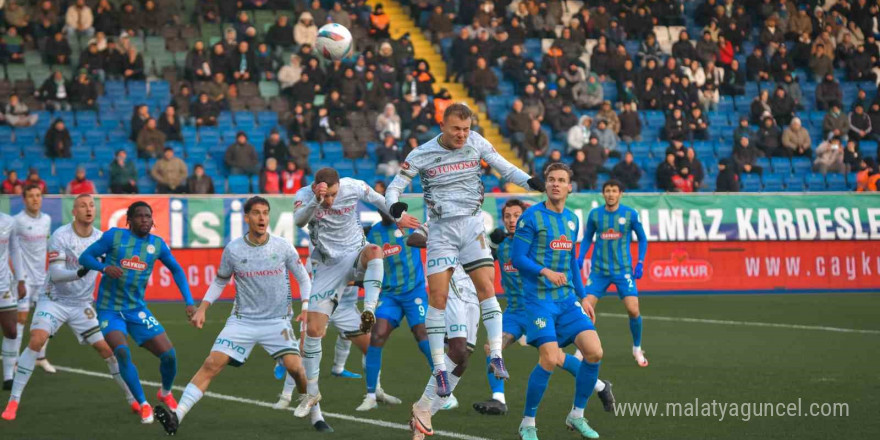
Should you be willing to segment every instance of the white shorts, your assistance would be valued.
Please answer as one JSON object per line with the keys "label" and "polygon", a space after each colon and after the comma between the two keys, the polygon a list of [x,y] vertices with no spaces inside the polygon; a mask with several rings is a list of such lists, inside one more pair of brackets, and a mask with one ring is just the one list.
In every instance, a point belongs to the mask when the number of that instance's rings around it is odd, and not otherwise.
{"label": "white shorts", "polygon": [[245,363],[255,344],[260,344],[270,356],[277,360],[288,354],[299,355],[298,341],[291,326],[290,321],[285,319],[263,320],[254,320],[230,317],[216,339],[211,351],[221,352],[229,356],[237,366]]}
{"label": "white shorts", "polygon": [[334,326],[346,339],[355,337],[364,334],[360,329],[361,319],[361,313],[357,306],[359,288],[355,286],[349,286],[344,289],[337,306],[330,317],[329,324]]}
{"label": "white shorts", "polygon": [[16,311],[18,307],[17,292],[13,290],[8,290],[6,291],[0,291],[0,312]]}
{"label": "white shorts", "polygon": [[467,273],[482,267],[494,267],[494,262],[486,235],[482,215],[475,216],[461,216],[429,222],[428,226],[427,253],[427,275],[443,272],[454,267],[460,263]]}
{"label": "white shorts", "polygon": [[55,335],[65,322],[73,331],[79,343],[92,345],[104,339],[99,324],[96,313],[91,304],[87,303],[76,305],[66,305],[46,298],[37,302],[35,311],[30,329],[32,331],[37,329],[47,331],[51,337]]}
{"label": "white shorts", "polygon": [[481,313],[477,297],[476,292],[466,288],[466,290],[460,290],[458,295],[451,291],[448,297],[446,307],[446,325],[447,323],[446,335],[448,339],[459,338],[466,338],[468,347],[472,350],[476,342],[478,329]]}
{"label": "white shorts", "polygon": [[[41,291],[45,286],[26,284],[26,296],[18,300],[17,310],[21,312],[26,312],[30,310],[32,304],[35,304],[39,300]],[[17,297],[17,286],[15,293]]]}
{"label": "white shorts", "polygon": [[360,269],[360,257],[363,246],[334,260],[324,263],[314,260],[312,262],[313,275],[312,280],[312,287],[309,299],[309,312],[317,312],[331,316],[339,303],[343,291],[349,283],[363,278],[364,270]]}

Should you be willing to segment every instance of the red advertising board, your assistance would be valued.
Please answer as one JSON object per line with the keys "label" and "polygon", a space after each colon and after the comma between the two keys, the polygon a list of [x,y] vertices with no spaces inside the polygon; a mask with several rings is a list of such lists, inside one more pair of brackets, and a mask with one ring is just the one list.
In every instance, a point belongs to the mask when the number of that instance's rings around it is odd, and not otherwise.
{"label": "red advertising board", "polygon": [[[127,228],[126,217],[126,213],[128,206],[132,204],[134,198],[130,197],[110,197],[102,196],[100,200],[100,209],[101,229],[105,231],[113,227]],[[168,197],[160,196],[144,196],[137,199],[147,202],[151,207],[153,211],[154,226],[152,233],[164,239],[166,243],[170,241],[170,230],[168,222],[169,216],[169,201]]]}

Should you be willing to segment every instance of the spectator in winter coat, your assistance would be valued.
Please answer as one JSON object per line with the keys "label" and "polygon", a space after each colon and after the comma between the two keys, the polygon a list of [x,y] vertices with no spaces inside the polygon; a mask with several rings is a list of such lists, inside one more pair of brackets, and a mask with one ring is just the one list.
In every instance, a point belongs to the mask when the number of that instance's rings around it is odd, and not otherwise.
{"label": "spectator in winter coat", "polygon": [[813,164],[813,171],[825,174],[829,172],[836,173],[845,173],[844,154],[844,150],[841,144],[841,139],[838,137],[832,137],[831,139],[823,142],[819,145],[816,151],[816,158]]}
{"label": "spectator in winter coat", "polygon": [[596,120],[604,120],[608,123],[608,127],[616,134],[620,131],[620,124],[619,117],[613,109],[610,101],[604,101],[602,104],[600,109],[596,116]]}
{"label": "spectator in winter coat", "polygon": [[633,103],[625,103],[623,106],[623,112],[619,115],[620,127],[619,135],[621,140],[627,143],[630,143],[634,141],[641,141],[641,122],[638,113],[634,110],[635,106]]}
{"label": "spectator in winter coat", "polygon": [[858,104],[853,112],[850,112],[849,117],[849,138],[858,141],[860,141],[870,135],[873,129],[870,117],[866,114],[862,105]]}
{"label": "spectator in winter coat", "polygon": [[673,191],[677,192],[690,193],[695,191],[695,182],[694,177],[690,174],[687,166],[685,166],[680,168],[676,174],[672,178]]}
{"label": "spectator in winter coat", "polygon": [[703,186],[703,181],[705,177],[705,171],[702,163],[696,156],[695,148],[688,148],[686,151],[686,159],[683,164],[682,168],[686,167],[689,171],[689,175],[693,177],[693,184],[695,192]]}
{"label": "spectator in winter coat", "polygon": [[575,151],[574,159],[570,166],[573,173],[572,183],[575,191],[585,191],[591,189],[591,185],[595,182],[597,177],[595,168],[586,161],[586,153],[582,150]]}
{"label": "spectator in winter coat", "polygon": [[67,194],[73,195],[86,194],[93,194],[97,193],[93,182],[86,178],[86,172],[85,167],[76,167],[75,176],[67,185],[65,192]]}
{"label": "spectator in winter coat", "polygon": [[607,155],[605,149],[599,144],[598,139],[594,134],[588,143],[584,146],[583,151],[586,157],[586,160],[590,167],[590,174],[589,189],[596,189],[596,182],[598,173],[607,171],[604,165],[607,160]]}
{"label": "spectator in winter coat", "polygon": [[200,93],[198,101],[192,105],[192,115],[196,121],[196,126],[217,126],[217,117],[219,116],[220,112],[219,108],[215,102],[211,100],[205,92]]}
{"label": "spectator in winter coat", "polygon": [[174,106],[170,105],[166,107],[165,112],[161,115],[157,125],[159,130],[164,133],[167,141],[176,141],[183,142],[181,123]]}
{"label": "spectator in winter coat", "polygon": [[579,123],[569,129],[567,135],[567,149],[566,154],[570,155],[577,151],[583,149],[584,145],[588,143],[593,132],[592,125],[592,119],[589,115],[584,115],[579,118]]}
{"label": "spectator in winter coat", "polygon": [[54,121],[53,125],[49,128],[44,136],[44,144],[46,148],[46,155],[50,158],[71,158],[72,138],[62,119],[59,118]]}
{"label": "spectator in winter coat", "polygon": [[193,174],[188,177],[186,183],[187,193],[192,194],[214,194],[215,192],[213,181],[211,177],[206,175],[204,170],[204,166],[200,164],[196,164],[193,168]]}
{"label": "spectator in winter coat", "polygon": [[776,153],[784,157],[800,156],[811,157],[812,153],[811,146],[811,141],[809,133],[806,128],[803,127],[799,118],[793,118],[791,123],[784,131],[782,135],[782,147]]}
{"label": "spectator in winter coat", "polygon": [[758,150],[750,144],[749,138],[744,137],[739,139],[739,145],[735,147],[733,154],[733,159],[736,163],[738,170],[744,173],[750,173],[761,174],[763,170],[760,166],[756,165],[758,154]]}
{"label": "spectator in winter coat", "polygon": [[240,131],[236,136],[236,142],[230,145],[225,152],[224,162],[229,169],[231,174],[247,174],[252,175],[258,173],[259,159],[255,147],[249,143],[246,134]]}
{"label": "spectator in winter coat", "polygon": [[845,173],[854,172],[860,168],[860,165],[864,159],[859,149],[858,143],[854,140],[850,139],[847,143],[846,148],[844,151],[844,157]]}
{"label": "spectator in winter coat", "polygon": [[703,113],[701,107],[695,107],[691,109],[691,113],[688,122],[688,128],[690,132],[695,140],[709,140],[709,120]]}
{"label": "spectator in winter coat", "polygon": [[307,44],[311,46],[314,46],[317,39],[318,28],[315,23],[313,16],[309,11],[304,11],[299,17],[298,21],[294,27],[294,40],[296,44],[301,45]]}
{"label": "spectator in winter coat", "polygon": [[664,162],[659,163],[656,173],[656,185],[658,189],[668,192],[674,191],[675,189],[672,180],[675,175],[677,175],[677,169],[675,164],[676,158],[673,153],[667,153]]}
{"label": "spectator in winter coat", "polygon": [[730,158],[723,158],[718,165],[719,173],[716,179],[716,192],[740,192],[739,176],[736,170],[737,167]]}
{"label": "spectator in winter coat", "polygon": [[136,144],[139,158],[157,158],[165,148],[166,136],[162,131],[158,129],[156,119],[150,118],[142,129],[138,135]]}
{"label": "spectator in winter coat", "polygon": [[780,126],[784,126],[789,124],[794,115],[795,107],[795,101],[788,95],[783,87],[779,86],[770,100],[769,104],[771,109],[771,113],[776,122]]}
{"label": "spectator in winter coat", "polygon": [[307,183],[305,170],[299,168],[296,162],[291,160],[286,163],[286,168],[281,172],[282,189],[282,193],[288,195],[293,195]]}
{"label": "spectator in winter coat", "polygon": [[745,115],[740,117],[739,125],[734,129],[733,138],[734,146],[739,145],[739,138],[746,137],[751,138],[753,135],[751,128],[749,124],[749,120]]}
{"label": "spectator in winter coat", "polygon": [[573,97],[576,105],[583,109],[595,109],[603,102],[604,96],[604,91],[599,79],[595,73],[591,73],[586,82],[575,84],[572,89]]}
{"label": "spectator in winter coat", "polygon": [[638,183],[642,176],[642,172],[634,161],[633,153],[627,152],[624,157],[624,159],[615,165],[611,172],[611,177],[622,182],[626,190],[635,190],[639,188],[639,184]]}
{"label": "spectator in winter coat", "polygon": [[833,59],[827,55],[829,53],[823,44],[819,44],[814,46],[809,62],[809,67],[812,72],[816,82],[820,82],[825,77],[830,74],[833,74]]}
{"label": "spectator in winter coat", "polygon": [[842,113],[840,104],[835,103],[831,106],[831,110],[824,117],[822,126],[823,130],[823,134],[827,138],[832,137],[839,137],[845,143],[848,139],[848,133],[850,129],[850,125],[848,116]]}
{"label": "spectator in winter coat", "polygon": [[842,105],[843,97],[841,89],[838,82],[834,78],[833,74],[829,73],[824,78],[816,87],[815,94],[817,109],[820,110],[827,110],[834,104]]}
{"label": "spectator in winter coat", "polygon": [[614,132],[610,128],[608,123],[604,119],[600,119],[594,132],[594,134],[598,139],[600,144],[606,151],[606,156],[611,157],[620,158],[621,154],[618,148],[618,139]]}
{"label": "spectator in winter coat", "polygon": [[401,152],[392,133],[387,131],[383,136],[383,141],[382,145],[378,146],[375,153],[377,161],[377,166],[376,170],[377,174],[389,177],[396,175],[400,168]]}
{"label": "spectator in winter coat", "polygon": [[554,132],[556,140],[565,140],[570,129],[578,124],[578,117],[572,110],[571,105],[567,104],[564,104],[560,113],[549,121]]}
{"label": "spectator in winter coat", "polygon": [[522,154],[524,160],[529,163],[532,163],[536,157],[544,157],[547,153],[549,146],[549,138],[546,132],[541,127],[540,121],[533,119],[531,122],[531,126],[529,131],[525,135]]}
{"label": "spectator in winter coat", "polygon": [[763,121],[762,125],[756,134],[755,144],[757,148],[763,152],[765,157],[769,157],[778,156],[777,152],[781,146],[781,133],[773,118],[771,117],[766,117]]}
{"label": "spectator in winter coat", "polygon": [[672,112],[672,114],[668,116],[665,124],[663,133],[666,140],[679,140],[679,141],[687,139],[690,133],[687,121],[682,114],[681,109],[675,108]]}
{"label": "spectator in winter coat", "polygon": [[110,172],[110,176],[109,183],[110,189],[113,194],[138,194],[137,179],[137,173],[133,162],[127,159],[127,153],[123,150],[118,150],[114,159],[109,166]]}
{"label": "spectator in winter coat", "polygon": [[20,101],[18,95],[13,94],[9,96],[9,102],[4,106],[4,110],[2,114],[0,114],[0,122],[5,121],[5,123],[14,127],[27,127],[35,125],[40,115],[35,114],[31,114],[27,105]]}
{"label": "spectator in winter coat", "polygon": [[277,160],[271,157],[266,159],[265,166],[261,171],[259,177],[259,192],[265,194],[280,194],[282,186],[281,179],[277,167]]}
{"label": "spectator in winter coat", "polygon": [[9,195],[16,194],[21,194],[23,187],[24,183],[18,179],[17,175],[17,171],[13,170],[9,170],[7,174],[7,178],[2,182],[2,186],[0,186],[0,193]]}
{"label": "spectator in winter coat", "polygon": [[188,173],[186,165],[180,158],[174,156],[174,150],[170,147],[166,147],[163,152],[163,156],[155,162],[150,174],[157,183],[156,192],[162,194],[174,194],[185,193],[187,189],[186,185],[186,181]]}

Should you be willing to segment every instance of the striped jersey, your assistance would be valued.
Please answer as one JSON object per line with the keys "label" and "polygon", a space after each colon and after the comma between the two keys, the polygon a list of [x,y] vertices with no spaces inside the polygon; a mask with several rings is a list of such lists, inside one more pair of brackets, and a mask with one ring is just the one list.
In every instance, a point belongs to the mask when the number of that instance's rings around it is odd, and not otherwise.
{"label": "striped jersey", "polygon": [[4,213],[0,212],[0,294],[10,292],[11,284],[11,272],[9,263],[11,242],[13,240],[14,222],[12,217]]}
{"label": "striped jersey", "polygon": [[522,279],[518,270],[514,267],[512,259],[513,236],[507,236],[498,246],[495,255],[500,268],[501,278],[501,284],[507,299],[507,308],[513,310],[524,309],[523,297],[524,293]]}
{"label": "striped jersey", "polygon": [[[579,221],[576,215],[566,208],[562,213],[557,213],[546,208],[545,203],[538,203],[525,210],[519,220],[514,238],[512,254],[514,255],[515,266],[520,272],[525,295],[541,301],[565,301],[575,297],[574,275],[580,277],[580,273],[573,273],[572,268],[577,266],[574,251],[574,241],[578,235]],[[565,274],[568,281],[564,286],[555,286],[546,278],[538,274],[542,267]],[[536,269],[530,272],[520,264],[516,264],[519,251]]]}
{"label": "striped jersey", "polygon": [[382,294],[399,295],[413,290],[420,284],[424,284],[425,278],[421,256],[420,249],[406,246],[406,237],[395,223],[386,224],[382,222],[378,222],[370,227],[367,233],[367,240],[371,243],[381,247],[384,254],[384,276],[382,290]]}
{"label": "striped jersey", "polygon": [[594,235],[596,239],[591,259],[591,272],[608,276],[632,274],[633,268],[630,246],[632,239],[632,232],[636,232],[640,239],[640,255],[643,242],[646,246],[644,231],[636,210],[620,204],[618,209],[612,212],[607,211],[605,206],[596,207],[590,211],[587,217],[580,259],[586,254]]}
{"label": "striped jersey", "polygon": [[[139,237],[127,229],[113,228],[107,231],[80,256],[80,264],[90,269],[100,271],[109,266],[122,268],[123,276],[117,280],[105,275],[101,280],[96,305],[97,310],[110,310],[114,311],[129,310],[145,306],[145,292],[156,261],[160,261],[170,270],[179,289],[187,304],[192,305],[193,301],[183,271],[172,255],[167,245],[160,237],[150,234],[144,237]],[[98,262],[97,258],[104,255],[105,259],[103,263]]]}
{"label": "striped jersey", "polygon": [[16,274],[17,281],[25,281],[28,285],[44,287],[47,277],[46,263],[47,259],[47,245],[51,229],[51,217],[41,211],[36,218],[29,215],[25,210],[14,216],[15,226],[15,239],[11,248],[13,264]]}
{"label": "striped jersey", "polygon": [[[92,228],[91,232],[88,237],[83,237],[78,234],[71,223],[58,228],[50,237],[48,247],[50,265],[60,265],[65,269],[77,271],[80,267],[79,260],[80,254],[101,237],[102,232],[96,228]],[[46,298],[64,304],[75,305],[92,302],[95,283],[97,279],[98,271],[89,271],[86,275],[75,280],[60,282],[52,281],[51,276],[47,283]]]}

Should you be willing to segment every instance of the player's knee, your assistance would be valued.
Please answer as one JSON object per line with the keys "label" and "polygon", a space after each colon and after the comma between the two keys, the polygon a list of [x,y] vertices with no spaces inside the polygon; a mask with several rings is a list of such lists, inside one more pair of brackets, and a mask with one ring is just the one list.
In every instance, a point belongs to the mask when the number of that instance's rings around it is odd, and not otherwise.
{"label": "player's knee", "polygon": [[131,355],[128,345],[119,345],[113,352],[116,357],[119,364],[126,364],[131,362]]}
{"label": "player's knee", "polygon": [[539,364],[544,370],[549,371],[553,371],[557,365],[556,361],[557,361],[555,356],[539,356]]}
{"label": "player's knee", "polygon": [[388,335],[383,332],[379,332],[373,331],[370,336],[370,345],[376,347],[383,347],[387,341]]}
{"label": "player's knee", "polygon": [[364,252],[365,260],[368,261],[376,259],[380,259],[384,258],[384,254],[381,248],[375,245],[368,245]]}
{"label": "player's knee", "polygon": [[307,327],[307,336],[314,338],[321,338],[325,335],[326,329],[326,325],[319,325],[318,323],[314,323],[310,321]]}
{"label": "player's knee", "polygon": [[36,331],[38,332],[31,332],[29,339],[28,347],[34,351],[40,351],[45,344],[48,338],[48,334],[45,332]]}
{"label": "player's knee", "polygon": [[205,360],[202,366],[202,370],[210,376],[212,377],[218,373],[223,367],[222,363],[212,355],[209,355]]}
{"label": "player's knee", "polygon": [[584,354],[584,359],[588,362],[592,363],[596,363],[601,361],[603,357],[603,349],[600,347],[595,349],[591,350],[587,353]]}
{"label": "player's knee", "polygon": [[169,349],[171,350],[166,351],[159,356],[160,363],[167,366],[172,365],[176,365],[177,360],[176,357],[176,352],[174,348]]}
{"label": "player's knee", "polygon": [[429,305],[434,308],[439,309],[446,310],[448,291],[443,290],[439,289],[432,289],[429,296]]}
{"label": "player's knee", "polygon": [[19,313],[17,317],[17,324],[26,325],[28,316],[27,312],[23,312],[25,313]]}

